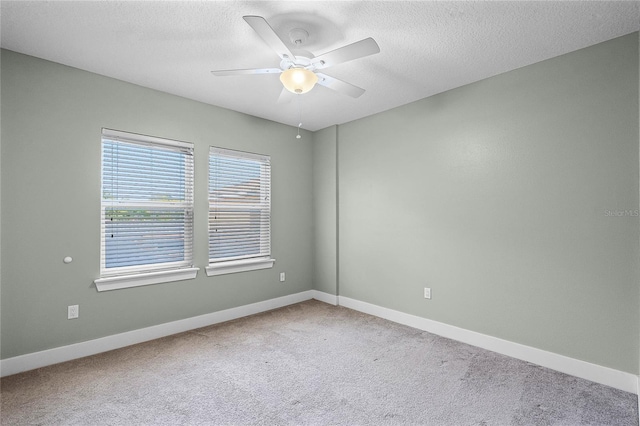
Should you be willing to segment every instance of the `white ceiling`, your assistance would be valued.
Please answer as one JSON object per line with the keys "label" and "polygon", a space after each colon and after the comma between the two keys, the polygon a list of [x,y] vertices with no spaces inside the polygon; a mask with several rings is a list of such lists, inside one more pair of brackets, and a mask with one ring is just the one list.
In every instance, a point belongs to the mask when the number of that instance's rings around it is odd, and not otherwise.
{"label": "white ceiling", "polygon": [[[482,1],[409,1],[350,1],[328,2],[296,1],[110,1],[76,2],[4,1],[0,3],[1,47],[192,99],[294,126],[302,113],[303,128],[314,130],[354,120],[482,79],[636,31],[640,28],[640,3],[633,1],[512,1],[504,2]],[[373,37],[380,46],[381,53],[328,68],[322,72],[366,89],[366,93],[357,100],[319,86],[287,103],[277,103],[282,87],[277,75],[258,75],[215,77],[209,71],[220,69],[278,67],[280,59],[243,19],[243,15],[262,15],[287,44],[289,30],[296,27],[306,29],[310,35],[305,48],[315,56],[367,37]]]}

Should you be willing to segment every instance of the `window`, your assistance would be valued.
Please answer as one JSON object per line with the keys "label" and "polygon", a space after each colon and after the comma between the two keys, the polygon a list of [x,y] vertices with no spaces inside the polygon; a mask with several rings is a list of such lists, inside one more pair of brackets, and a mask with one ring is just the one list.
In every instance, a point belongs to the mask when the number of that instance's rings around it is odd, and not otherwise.
{"label": "window", "polygon": [[192,255],[193,233],[193,144],[111,130],[102,129],[102,170],[100,278],[95,282],[99,291],[194,278],[199,270],[193,267]]}
{"label": "window", "polygon": [[270,244],[270,156],[262,155],[211,147],[209,158],[209,265],[206,270],[209,276],[272,267],[275,260],[271,259]]}

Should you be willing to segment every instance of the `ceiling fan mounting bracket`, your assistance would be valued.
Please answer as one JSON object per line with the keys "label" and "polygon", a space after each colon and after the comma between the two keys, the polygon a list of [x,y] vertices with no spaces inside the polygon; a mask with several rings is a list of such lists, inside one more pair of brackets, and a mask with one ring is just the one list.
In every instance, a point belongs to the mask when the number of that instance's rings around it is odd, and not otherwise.
{"label": "ceiling fan mounting bracket", "polygon": [[310,34],[306,30],[299,28],[294,28],[289,31],[289,38],[292,44],[297,47],[303,46],[306,42]]}

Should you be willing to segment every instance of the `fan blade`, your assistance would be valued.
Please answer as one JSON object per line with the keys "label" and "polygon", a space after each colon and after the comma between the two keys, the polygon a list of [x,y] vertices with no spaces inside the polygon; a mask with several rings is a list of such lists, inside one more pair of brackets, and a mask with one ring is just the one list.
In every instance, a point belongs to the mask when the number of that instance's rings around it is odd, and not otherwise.
{"label": "fan blade", "polygon": [[356,98],[362,95],[365,91],[365,89],[360,88],[351,84],[327,75],[320,73],[316,73],[318,80],[317,84],[327,87],[336,91],[350,96]]}
{"label": "fan blade", "polygon": [[278,55],[283,60],[285,56],[294,61],[295,57],[264,18],[259,16],[244,16],[243,18],[254,30]]}
{"label": "fan blade", "polygon": [[283,87],[283,88],[277,100],[277,104],[286,104],[290,103],[293,99],[294,96],[297,96]]}
{"label": "fan blade", "polygon": [[326,53],[312,59],[311,64],[315,66],[316,69],[321,69],[363,57],[378,53],[380,52],[380,48],[373,38],[368,38],[342,47]]}
{"label": "fan blade", "polygon": [[282,70],[278,68],[266,68],[262,69],[242,69],[228,70],[224,70],[210,71],[215,76],[243,75],[266,74],[278,74],[282,72]]}

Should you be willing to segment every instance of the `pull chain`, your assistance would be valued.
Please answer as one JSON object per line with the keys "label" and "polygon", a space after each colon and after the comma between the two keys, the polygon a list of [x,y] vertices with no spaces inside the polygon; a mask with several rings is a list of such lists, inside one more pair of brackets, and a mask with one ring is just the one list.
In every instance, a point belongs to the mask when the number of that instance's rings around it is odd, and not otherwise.
{"label": "pull chain", "polygon": [[296,95],[299,113],[299,117],[298,132],[296,138],[297,139],[301,139],[300,130],[300,129],[302,125],[302,106],[300,98],[301,95]]}

